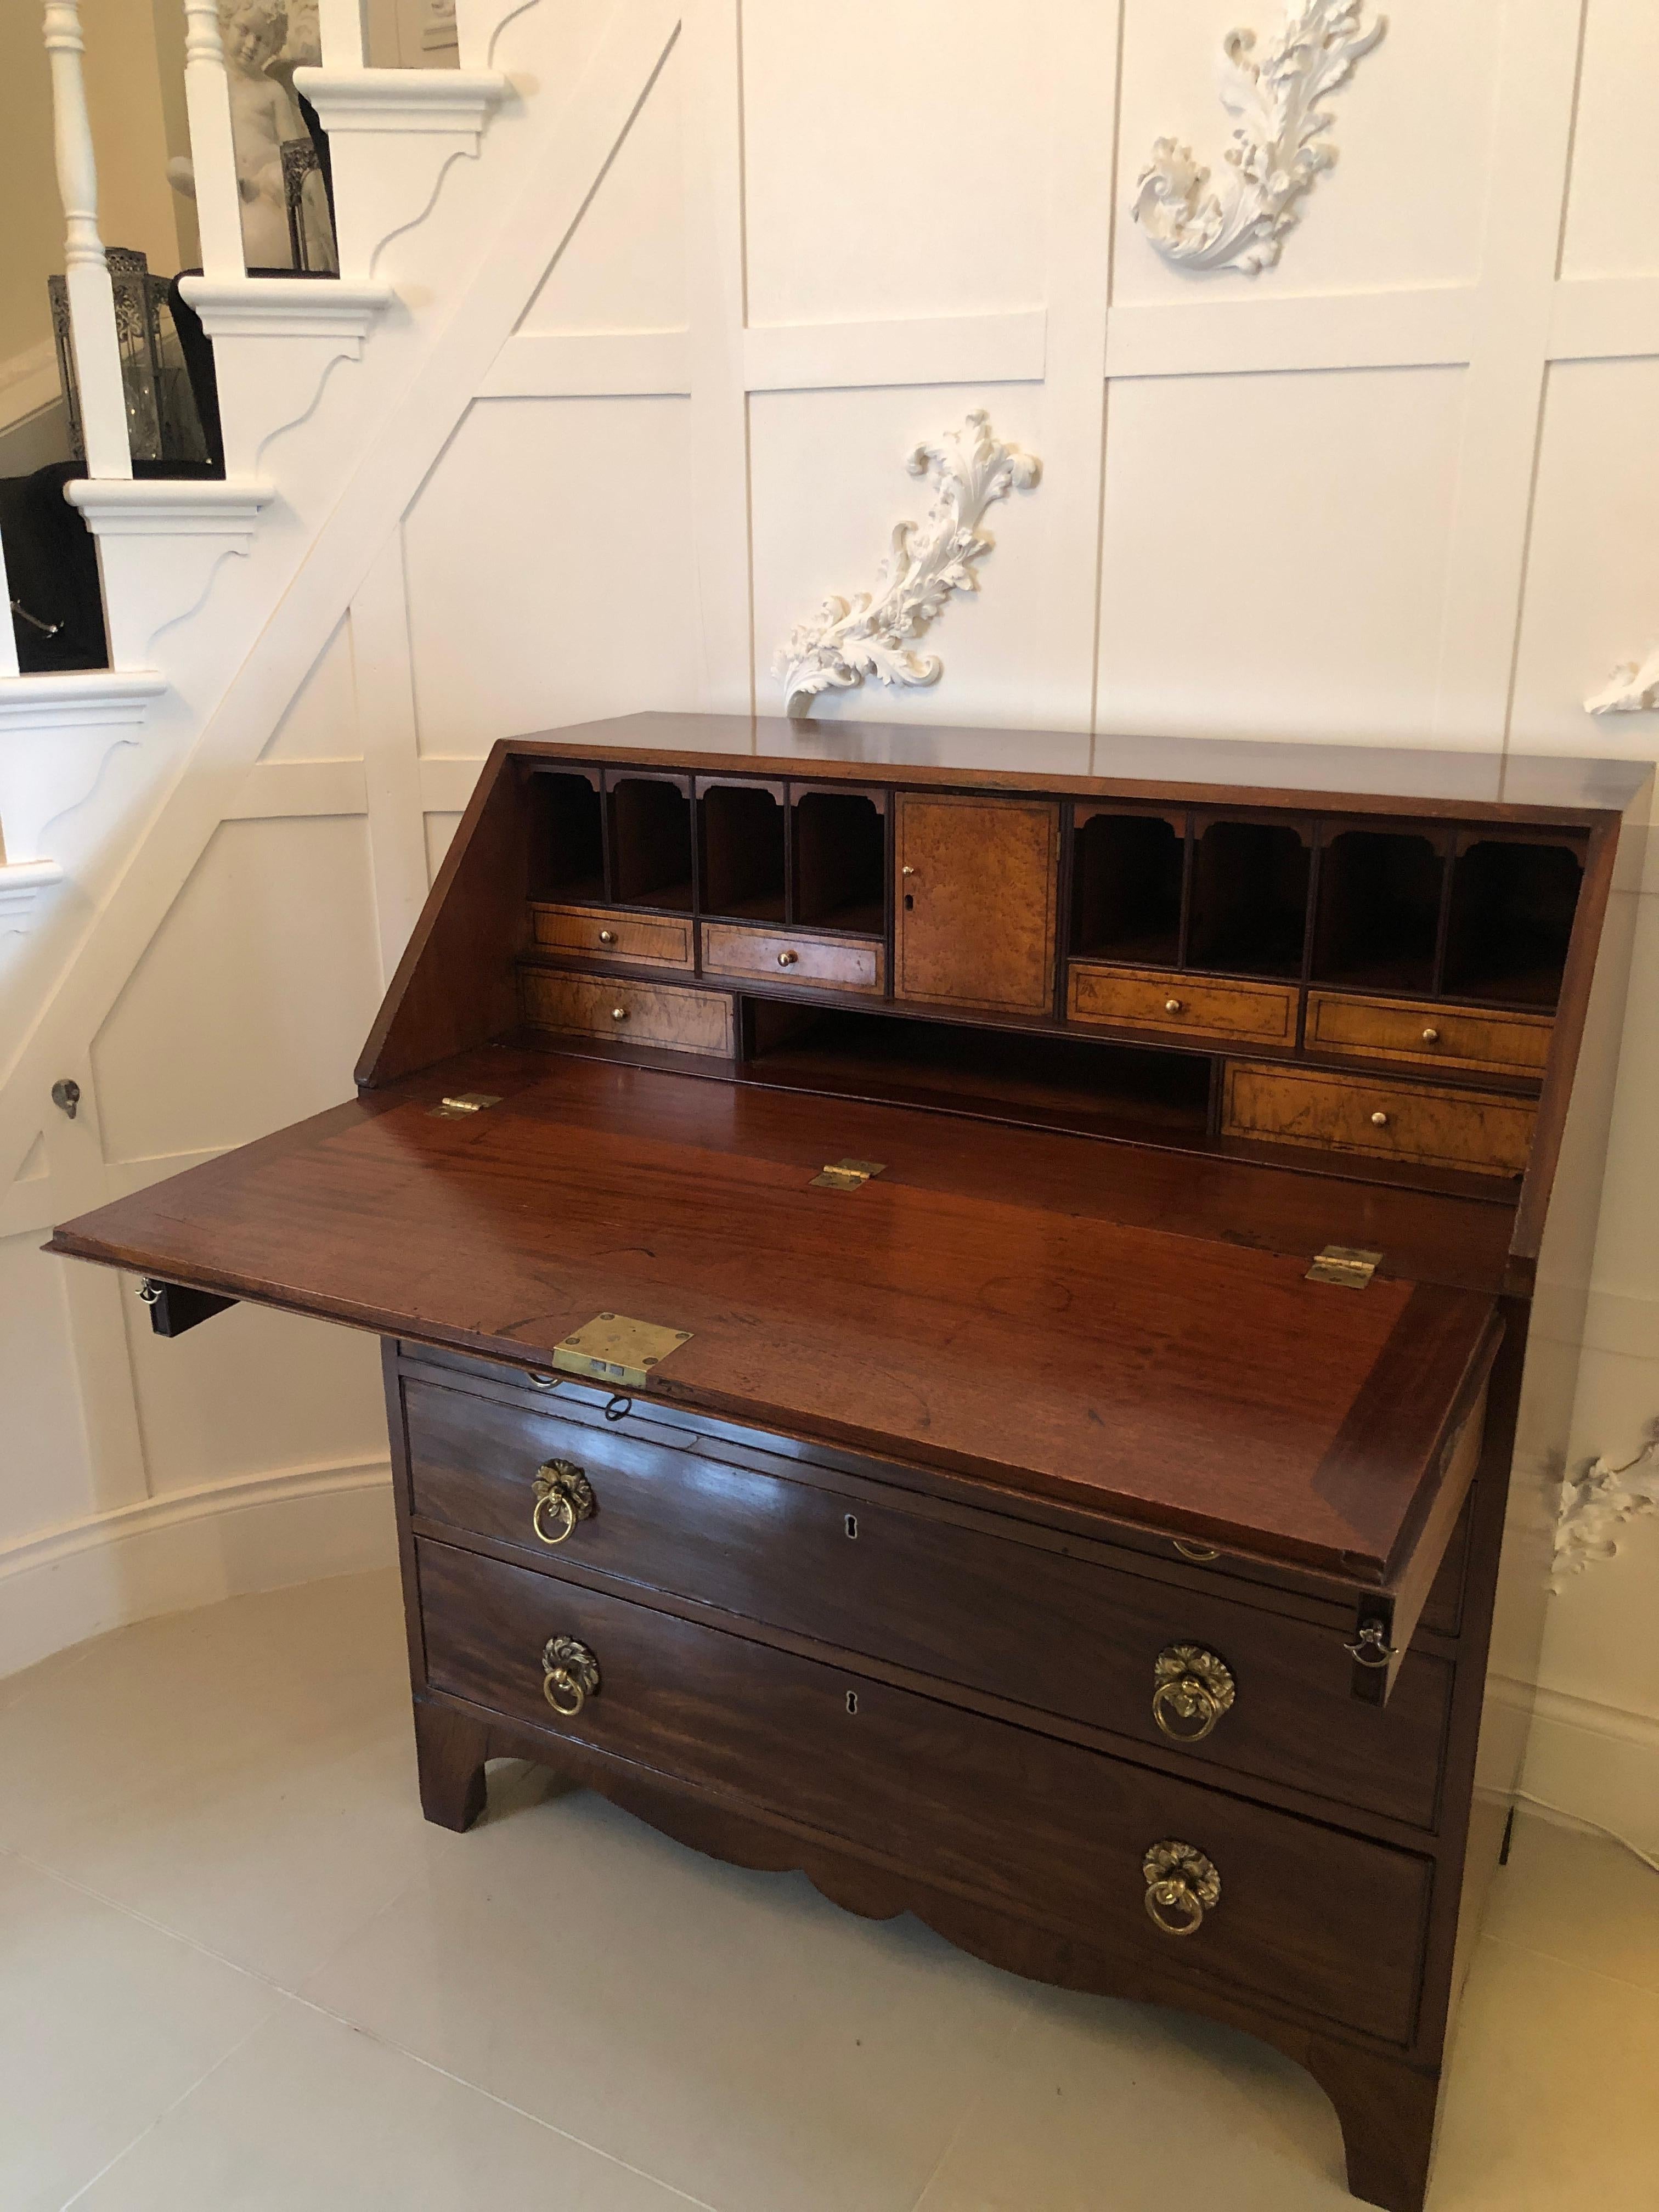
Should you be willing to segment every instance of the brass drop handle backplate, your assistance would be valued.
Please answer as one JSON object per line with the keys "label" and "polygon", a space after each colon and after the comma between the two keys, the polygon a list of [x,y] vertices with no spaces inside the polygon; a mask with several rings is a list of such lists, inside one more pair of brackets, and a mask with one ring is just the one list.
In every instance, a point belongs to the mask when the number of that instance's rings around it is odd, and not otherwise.
{"label": "brass drop handle backplate", "polygon": [[553,1460],[541,1465],[535,1476],[532,1528],[538,1540],[550,1547],[567,1540],[580,1522],[592,1517],[596,1510],[596,1497],[581,1466],[566,1460]]}
{"label": "brass drop handle backplate", "polygon": [[541,1657],[544,1672],[543,1691],[547,1702],[562,1718],[575,1718],[588,1700],[599,1692],[601,1674],[593,1653],[577,1639],[562,1635],[548,1640]]}
{"label": "brass drop handle backplate", "polygon": [[1218,1656],[1200,1647],[1183,1644],[1166,1647],[1155,1661],[1152,1714],[1159,1730],[1173,1741],[1191,1745],[1207,1736],[1236,1701],[1236,1682],[1229,1668]]}
{"label": "brass drop handle backplate", "polygon": [[1189,1936],[1198,1931],[1206,1912],[1218,1905],[1221,1890],[1220,1875],[1212,1863],[1192,1844],[1170,1838],[1151,1846],[1143,1860],[1143,1874],[1146,1883],[1146,1903],[1148,1915],[1161,1932],[1174,1937]]}
{"label": "brass drop handle backplate", "polygon": [[777,956],[777,963],[780,968],[786,969],[798,963],[799,953],[793,950],[786,950],[779,952]]}

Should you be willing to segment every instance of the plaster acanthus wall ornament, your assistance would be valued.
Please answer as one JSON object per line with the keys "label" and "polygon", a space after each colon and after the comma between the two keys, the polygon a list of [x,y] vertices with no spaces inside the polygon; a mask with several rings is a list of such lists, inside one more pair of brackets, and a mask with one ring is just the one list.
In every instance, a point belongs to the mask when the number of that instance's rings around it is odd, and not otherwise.
{"label": "plaster acanthus wall ornament", "polygon": [[1151,162],[1139,177],[1132,213],[1157,251],[1172,264],[1200,271],[1234,268],[1251,276],[1279,262],[1285,236],[1299,219],[1297,202],[1336,160],[1336,148],[1317,137],[1333,120],[1316,104],[1341,84],[1385,33],[1386,17],[1361,29],[1364,0],[1292,0],[1285,24],[1258,60],[1255,58],[1255,33],[1235,29],[1224,41],[1219,86],[1222,105],[1236,119],[1225,159],[1232,173],[1221,193],[1206,192],[1211,172],[1198,164],[1191,149],[1167,137],[1155,143]]}
{"label": "plaster acanthus wall ornament", "polygon": [[1659,1438],[1656,1438],[1632,1460],[1616,1468],[1599,1457],[1577,1477],[1569,1474],[1562,1481],[1550,1588],[1559,1593],[1572,1576],[1583,1572],[1593,1562],[1612,1559],[1618,1549],[1617,1532],[1637,1514],[1659,1510]]}
{"label": "plaster acanthus wall ornament", "polygon": [[871,675],[889,686],[927,686],[939,681],[944,665],[936,654],[917,653],[912,644],[943,611],[953,592],[971,592],[979,588],[975,566],[995,543],[981,526],[987,509],[1013,489],[1029,490],[1040,481],[1040,460],[995,439],[985,410],[969,411],[961,429],[945,434],[935,445],[919,445],[906,459],[908,471],[933,482],[936,495],[925,522],[898,521],[874,592],[825,599],[817,621],[798,626],[777,651],[773,667],[785,684],[787,712],[797,717],[809,712],[809,702],[821,691],[855,688]]}
{"label": "plaster acanthus wall ornament", "polygon": [[1628,662],[1617,665],[1606,686],[1584,702],[1587,711],[1595,714],[1659,709],[1659,645],[1655,646],[1642,663]]}

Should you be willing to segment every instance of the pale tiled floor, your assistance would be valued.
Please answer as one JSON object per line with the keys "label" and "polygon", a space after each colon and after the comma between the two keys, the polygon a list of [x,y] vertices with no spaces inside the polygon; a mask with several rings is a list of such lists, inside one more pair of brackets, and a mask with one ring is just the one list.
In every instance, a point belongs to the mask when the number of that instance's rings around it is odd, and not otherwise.
{"label": "pale tiled floor", "polygon": [[[958,1954],[912,1921],[872,1925],[836,1911],[797,1876],[754,1875],[699,1858],[587,1796],[552,1796],[533,1770],[495,1768],[489,1817],[466,1838],[426,1827],[417,1814],[396,1588],[379,1577],[256,1597],[125,1631],[0,1685],[0,2199],[3,2212],[244,2212],[246,2207],[325,2212],[667,2212],[690,2203],[738,2212],[1331,2212],[1346,2206],[1334,2115],[1308,2077],[1261,2045],[1177,2015],[1025,1985]],[[1475,1972],[1454,2060],[1432,2212],[1656,2212],[1659,2192],[1659,1880],[1611,1846],[1531,1820],[1522,1827]]]}

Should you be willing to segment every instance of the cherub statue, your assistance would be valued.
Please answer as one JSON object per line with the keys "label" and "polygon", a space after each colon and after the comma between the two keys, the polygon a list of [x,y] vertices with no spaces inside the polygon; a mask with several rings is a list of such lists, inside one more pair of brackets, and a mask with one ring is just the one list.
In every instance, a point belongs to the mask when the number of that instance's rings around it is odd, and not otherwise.
{"label": "cherub statue", "polygon": [[[218,0],[218,15],[228,85],[237,180],[242,204],[242,234],[246,264],[251,268],[288,268],[293,265],[281,152],[284,142],[306,139],[307,133],[290,90],[269,68],[289,41],[289,12],[283,0]],[[180,156],[168,162],[168,177],[176,190],[194,198],[195,184],[191,159]],[[303,0],[296,0],[296,13],[303,10]]]}

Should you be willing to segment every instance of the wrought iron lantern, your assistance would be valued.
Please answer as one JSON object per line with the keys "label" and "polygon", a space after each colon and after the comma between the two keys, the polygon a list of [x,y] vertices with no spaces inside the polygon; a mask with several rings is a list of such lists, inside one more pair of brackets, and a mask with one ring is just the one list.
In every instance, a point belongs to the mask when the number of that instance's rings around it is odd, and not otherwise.
{"label": "wrought iron lantern", "polygon": [[[207,456],[202,429],[167,305],[167,280],[151,275],[143,252],[112,246],[105,254],[111,282],[125,403],[130,453],[135,460],[203,462]],[[86,457],[65,278],[52,275],[48,287],[59,375],[65,402],[71,451],[78,460]]]}

